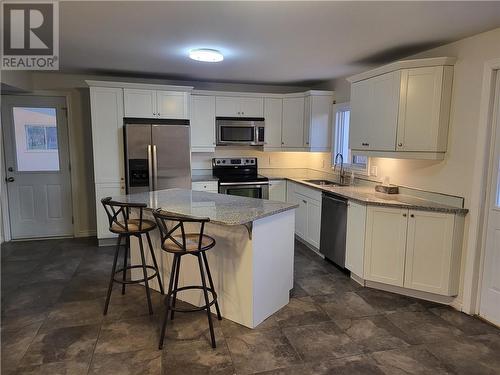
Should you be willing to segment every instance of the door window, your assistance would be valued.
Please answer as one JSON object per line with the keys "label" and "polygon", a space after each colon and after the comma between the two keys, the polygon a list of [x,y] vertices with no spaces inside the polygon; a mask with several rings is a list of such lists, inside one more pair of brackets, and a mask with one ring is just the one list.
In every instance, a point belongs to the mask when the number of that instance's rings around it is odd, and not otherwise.
{"label": "door window", "polygon": [[15,143],[17,170],[19,172],[60,171],[56,109],[49,107],[13,107],[13,116],[15,132]]}

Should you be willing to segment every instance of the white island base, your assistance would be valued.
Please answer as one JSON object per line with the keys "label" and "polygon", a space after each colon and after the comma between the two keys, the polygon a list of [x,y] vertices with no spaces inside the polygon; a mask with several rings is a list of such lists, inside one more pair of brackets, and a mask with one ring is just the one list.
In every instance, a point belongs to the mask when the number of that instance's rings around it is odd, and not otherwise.
{"label": "white island base", "polygon": [[[293,286],[294,230],[295,210],[289,210],[255,220],[250,224],[242,225],[206,224],[204,233],[216,239],[216,246],[206,252],[215,288],[222,317],[250,328],[254,328],[289,302],[289,293]],[[160,240],[158,230],[150,232],[165,292],[167,292],[172,263],[173,255],[160,249]],[[181,260],[179,286],[201,285],[200,273],[197,258],[186,254]],[[176,298],[197,306],[205,304],[202,291],[181,291]],[[131,264],[141,264],[138,241],[132,236],[131,241]],[[145,236],[142,236],[148,265],[152,263]],[[134,269],[132,273],[133,280],[142,278],[142,269]],[[149,281],[151,287],[159,292],[159,287],[156,278]],[[186,226],[188,232],[198,232],[199,225]],[[145,211],[145,214],[152,217],[151,213]],[[212,313],[216,308],[212,306]]]}

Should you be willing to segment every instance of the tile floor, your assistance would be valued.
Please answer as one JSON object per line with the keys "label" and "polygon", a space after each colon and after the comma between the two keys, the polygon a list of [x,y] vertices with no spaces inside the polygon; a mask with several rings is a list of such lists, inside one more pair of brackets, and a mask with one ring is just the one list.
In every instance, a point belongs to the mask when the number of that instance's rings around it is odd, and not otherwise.
{"label": "tile floor", "polygon": [[11,243],[3,245],[1,250],[2,334],[2,374],[169,374],[493,374],[500,374],[500,330],[452,309],[423,301],[360,287],[332,266],[298,243],[295,250],[295,285],[290,303],[255,329],[251,330],[226,320],[216,323],[217,350],[210,349],[207,323],[205,314],[178,314],[170,325],[164,351],[156,350],[163,307],[161,296],[155,292],[153,296],[155,314],[149,317],[143,287],[130,286],[125,297],[115,288],[108,315],[102,315],[108,276],[112,262],[113,248],[96,248],[94,239],[77,239]]}

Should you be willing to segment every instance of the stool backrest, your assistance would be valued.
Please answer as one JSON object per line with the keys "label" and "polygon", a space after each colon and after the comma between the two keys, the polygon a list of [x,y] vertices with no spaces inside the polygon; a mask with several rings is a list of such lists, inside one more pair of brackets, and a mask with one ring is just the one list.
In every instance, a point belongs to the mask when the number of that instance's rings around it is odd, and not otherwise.
{"label": "stool backrest", "polygon": [[[160,232],[161,244],[163,245],[168,239],[179,248],[179,251],[187,252],[187,245],[185,228],[184,223],[199,223],[200,225],[198,244],[198,250],[201,250],[205,223],[209,222],[210,218],[200,218],[163,212],[160,208],[152,212]],[[174,236],[179,229],[181,233],[181,243]],[[171,222],[170,227],[167,222]]]}
{"label": "stool backrest", "polygon": [[115,225],[124,230],[128,232],[129,230],[128,226],[129,224],[130,208],[139,208],[139,231],[143,230],[142,226],[143,222],[143,209],[147,207],[147,204],[139,203],[125,203],[121,202],[113,201],[111,197],[107,197],[100,200],[107,214],[110,230],[114,224]]}

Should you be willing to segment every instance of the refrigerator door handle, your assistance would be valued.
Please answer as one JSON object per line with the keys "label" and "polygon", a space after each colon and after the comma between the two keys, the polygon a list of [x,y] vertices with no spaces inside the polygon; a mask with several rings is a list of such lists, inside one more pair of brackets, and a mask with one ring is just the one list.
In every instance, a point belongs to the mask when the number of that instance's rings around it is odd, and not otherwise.
{"label": "refrigerator door handle", "polygon": [[157,150],[156,145],[153,145],[153,153],[152,151],[153,157],[153,190],[156,190],[158,185],[158,173],[157,154]]}
{"label": "refrigerator door handle", "polygon": [[152,191],[153,189],[153,173],[152,154],[152,146],[148,144],[147,149],[148,161],[148,165],[149,185],[149,190]]}

